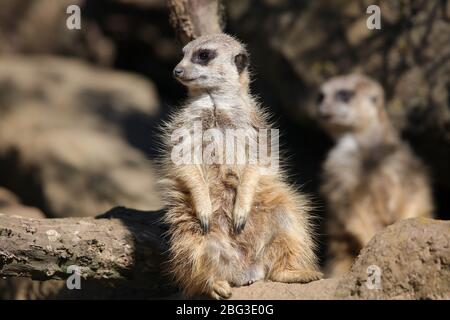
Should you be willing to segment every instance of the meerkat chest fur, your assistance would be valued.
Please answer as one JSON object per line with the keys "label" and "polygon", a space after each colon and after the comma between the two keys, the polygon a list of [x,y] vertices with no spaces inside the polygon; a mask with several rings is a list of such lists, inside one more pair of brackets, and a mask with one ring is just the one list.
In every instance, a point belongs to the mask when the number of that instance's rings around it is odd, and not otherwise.
{"label": "meerkat chest fur", "polygon": [[[201,158],[200,165],[205,181],[209,188],[213,204],[217,207],[221,206],[229,216],[235,200],[230,191],[233,195],[239,185],[248,162],[248,147],[249,141],[258,141],[258,128],[266,126],[257,115],[257,107],[250,97],[230,93],[218,95],[206,93],[191,100],[185,109],[184,121],[192,134],[193,148],[199,147],[202,151],[192,150],[199,153]],[[195,133],[201,130],[201,134]],[[239,156],[243,161],[239,162]]]}
{"label": "meerkat chest fur", "polygon": [[250,96],[246,96],[242,94],[224,92],[220,94],[207,92],[193,97],[189,100],[182,118],[186,120],[186,124],[191,125],[195,123],[202,122],[202,128],[207,129],[215,128],[219,130],[234,129],[254,129],[256,117],[255,112],[256,107]]}
{"label": "meerkat chest fur", "polygon": [[[353,135],[346,135],[340,139],[335,147],[330,152],[324,164],[324,178],[326,182],[324,188],[335,193],[339,190],[341,192],[348,192],[356,188],[360,181],[362,171],[361,154],[361,150],[358,142]],[[341,197],[342,195],[337,196]]]}
{"label": "meerkat chest fur", "polygon": [[351,134],[347,134],[339,139],[336,146],[331,150],[327,159],[324,165],[324,172],[327,179],[336,183],[333,189],[338,187],[348,191],[358,188],[362,185],[369,185],[372,178],[376,179],[381,175],[385,175],[394,169],[390,165],[405,153],[404,147],[397,141],[377,141],[377,139],[361,139]]}

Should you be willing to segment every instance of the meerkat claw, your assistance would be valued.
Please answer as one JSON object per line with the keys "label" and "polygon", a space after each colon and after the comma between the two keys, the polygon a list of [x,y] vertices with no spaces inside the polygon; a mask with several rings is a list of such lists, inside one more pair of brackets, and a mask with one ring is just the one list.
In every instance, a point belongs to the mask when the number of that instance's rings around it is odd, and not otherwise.
{"label": "meerkat claw", "polygon": [[234,211],[233,216],[233,230],[236,235],[241,233],[244,228],[247,221],[248,214],[247,213],[248,211],[242,208],[237,207]]}
{"label": "meerkat claw", "polygon": [[233,228],[235,234],[240,234],[244,228],[246,223],[246,220],[242,217],[235,221]]}
{"label": "meerkat claw", "polygon": [[209,231],[209,222],[207,221],[201,220],[200,223],[202,230],[203,234],[207,234]]}

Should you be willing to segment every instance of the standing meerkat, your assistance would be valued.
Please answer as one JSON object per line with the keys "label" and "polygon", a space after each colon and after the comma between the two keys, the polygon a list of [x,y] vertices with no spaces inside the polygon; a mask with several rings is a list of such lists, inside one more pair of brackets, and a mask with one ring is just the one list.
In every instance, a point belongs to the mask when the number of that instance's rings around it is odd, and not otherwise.
{"label": "standing meerkat", "polygon": [[430,217],[432,212],[432,203],[428,177],[422,164],[412,153],[410,149],[401,139],[389,121],[384,105],[384,92],[379,84],[365,76],[353,74],[333,78],[323,84],[319,93],[317,111],[319,120],[324,128],[336,141],[336,145],[329,153],[324,165],[323,183],[321,190],[327,201],[327,212],[326,227],[329,238],[328,249],[328,261],[326,265],[326,273],[333,276],[346,272],[361,249],[373,236],[376,232],[398,220],[415,217]]}
{"label": "standing meerkat", "polygon": [[[174,70],[174,76],[189,90],[189,97],[183,107],[178,110],[165,125],[165,153],[163,157],[165,200],[168,209],[165,219],[169,226],[169,271],[187,296],[206,294],[215,299],[230,298],[232,286],[248,285],[255,281],[265,279],[282,282],[309,282],[320,278],[322,273],[318,272],[310,222],[308,218],[308,203],[304,196],[298,193],[285,182],[282,173],[270,166],[247,162],[242,164],[235,161],[231,163],[192,163],[188,161],[181,164],[174,163],[174,148],[182,147],[196,153],[198,147],[205,151],[209,144],[203,137],[195,134],[195,126],[199,124],[202,130],[214,129],[220,134],[230,130],[244,130],[250,139],[256,139],[259,129],[270,128],[263,113],[249,92],[248,54],[243,45],[232,37],[225,34],[204,35],[183,47],[184,57]],[[188,132],[188,138],[180,139],[175,132]],[[218,152],[213,156],[224,156]]]}

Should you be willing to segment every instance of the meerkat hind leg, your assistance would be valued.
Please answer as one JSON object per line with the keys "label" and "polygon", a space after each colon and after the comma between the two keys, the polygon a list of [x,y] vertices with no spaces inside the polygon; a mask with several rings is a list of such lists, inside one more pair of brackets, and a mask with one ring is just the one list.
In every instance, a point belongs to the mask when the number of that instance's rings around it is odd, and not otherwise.
{"label": "meerkat hind leg", "polygon": [[282,270],[277,272],[273,272],[271,276],[270,275],[270,280],[278,282],[289,283],[307,283],[312,281],[319,280],[323,278],[323,274],[320,272],[312,270]]}
{"label": "meerkat hind leg", "polygon": [[271,248],[272,254],[271,261],[275,260],[276,262],[273,267],[268,276],[269,280],[286,283],[306,283],[323,278],[323,274],[316,269],[316,263],[310,259],[313,257],[312,247],[308,246],[307,241],[302,241],[297,237],[293,237],[286,234],[281,234],[276,240],[274,244]]}

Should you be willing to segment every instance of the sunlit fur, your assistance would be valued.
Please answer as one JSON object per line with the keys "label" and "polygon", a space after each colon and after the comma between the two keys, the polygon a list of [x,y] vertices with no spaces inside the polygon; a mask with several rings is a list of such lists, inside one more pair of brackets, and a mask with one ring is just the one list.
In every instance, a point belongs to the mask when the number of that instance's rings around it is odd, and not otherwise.
{"label": "sunlit fur", "polygon": [[[423,216],[427,217],[431,216],[432,210],[431,194],[426,171],[421,163],[412,153],[408,146],[401,140],[389,121],[384,105],[384,94],[380,85],[367,77],[360,75],[348,75],[334,78],[324,83],[321,88],[322,98],[317,107],[318,116],[327,132],[336,139],[336,144],[329,154],[324,164],[322,191],[327,201],[328,214],[326,219],[327,233],[329,237],[328,248],[328,261],[326,267],[327,274],[331,276],[339,275],[348,270],[360,250],[372,237],[377,231],[401,219]],[[355,93],[349,102],[343,102],[337,98],[337,91],[348,90]]]}
{"label": "sunlit fur", "polygon": [[[183,82],[189,88],[189,97],[185,103],[171,118],[165,126],[165,145],[166,153],[163,159],[165,196],[167,208],[166,221],[169,225],[170,253],[169,272],[187,296],[204,295],[219,299],[231,297],[231,286],[248,285],[255,281],[265,279],[286,282],[307,282],[321,278],[317,269],[312,232],[308,215],[308,200],[286,183],[282,172],[270,169],[262,175],[260,165],[228,165],[224,164],[176,165],[171,161],[170,153],[175,142],[170,141],[172,132],[178,128],[188,128],[192,134],[194,121],[202,121],[203,130],[216,127],[223,131],[227,128],[238,128],[249,129],[255,136],[259,128],[270,128],[265,115],[249,93],[249,77],[248,68],[239,73],[233,59],[238,54],[247,53],[243,45],[233,38],[223,33],[201,37],[184,47],[184,57],[180,64],[185,71],[184,77],[191,79],[199,77],[199,81]],[[217,51],[217,57],[205,66],[191,63],[191,54],[200,48],[209,48]]]}

